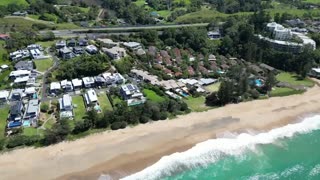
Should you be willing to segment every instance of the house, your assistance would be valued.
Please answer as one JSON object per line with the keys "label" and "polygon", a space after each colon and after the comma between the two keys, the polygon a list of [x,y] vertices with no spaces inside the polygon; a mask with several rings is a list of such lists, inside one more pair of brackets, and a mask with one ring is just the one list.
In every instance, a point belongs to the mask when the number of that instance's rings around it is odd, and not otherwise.
{"label": "house", "polygon": [[124,46],[129,49],[133,51],[135,51],[142,48],[141,44],[137,42],[126,42],[122,44],[124,45]]}
{"label": "house", "polygon": [[61,90],[61,86],[59,82],[51,82],[50,87],[50,93],[53,94],[60,94]]}
{"label": "house", "polygon": [[85,88],[90,88],[95,87],[95,82],[93,77],[84,77],[83,79],[82,77],[83,83]]}
{"label": "house", "polygon": [[211,53],[208,57],[208,61],[216,61],[216,56],[212,54]]}
{"label": "house", "polygon": [[20,61],[16,63],[14,67],[15,67],[16,70],[28,70],[30,71],[34,69],[34,65],[32,61]]}
{"label": "house", "polygon": [[188,68],[188,72],[190,76],[194,76],[195,74],[195,73],[194,69],[190,66]]}
{"label": "house", "polygon": [[107,73],[103,73],[101,76],[104,78],[107,85],[116,84],[121,84],[125,82],[125,78],[119,73],[113,73],[115,74]]}
{"label": "house", "polygon": [[141,49],[138,49],[136,52],[137,55],[140,56],[145,55],[146,54],[145,50]]}
{"label": "house", "polygon": [[108,56],[114,60],[117,60],[122,58],[126,56],[126,50],[124,48],[118,47],[113,47],[111,48],[102,48],[102,52],[103,52],[108,55]]}
{"label": "house", "polygon": [[163,50],[160,50],[160,55],[163,57],[170,57],[167,51]]}
{"label": "house", "polygon": [[80,55],[85,53],[86,52],[82,49],[84,48],[78,47],[74,47],[73,49],[73,53],[76,55]]}
{"label": "house", "polygon": [[107,85],[106,80],[101,76],[97,76],[93,78],[95,79],[94,80],[96,84],[96,85],[100,87],[105,86]]}
{"label": "house", "polygon": [[71,59],[75,57],[74,53],[73,52],[70,48],[66,47],[64,47],[60,49],[59,52],[59,56],[63,59]]}
{"label": "house", "polygon": [[273,72],[278,71],[276,69],[266,64],[262,63],[260,65],[261,68],[267,70],[269,72]]}
{"label": "house", "polygon": [[148,50],[148,54],[152,56],[155,56],[157,52],[157,48],[154,46],[149,46]]}
{"label": "house", "polygon": [[27,16],[28,15],[27,11],[19,11],[12,13],[12,16]]}
{"label": "house", "polygon": [[43,57],[43,53],[38,49],[31,49],[30,52],[32,58],[35,59],[39,59]]}
{"label": "house", "polygon": [[30,54],[29,50],[25,50],[27,49],[23,50],[18,50],[14,52],[11,52],[9,55],[10,60],[15,61],[21,60],[27,58],[31,57],[30,56]]}
{"label": "house", "polygon": [[38,99],[32,99],[34,100],[29,100],[23,119],[24,123],[23,122],[24,126],[26,123],[24,122],[27,122],[32,125],[35,126],[37,126],[37,122],[39,117],[40,112],[39,101]]}
{"label": "house", "polygon": [[136,85],[130,84],[125,84],[127,85],[122,85],[120,91],[121,96],[127,101],[127,105],[130,106],[141,104],[143,104],[146,100],[146,99],[140,91],[138,87]]}
{"label": "house", "polygon": [[86,39],[79,39],[78,41],[78,45],[81,46],[87,46],[88,44],[88,40]]}
{"label": "house", "polygon": [[22,77],[18,77],[14,79],[14,84],[19,85],[26,85],[27,81],[28,83],[29,77],[30,76],[26,76]]}
{"label": "house", "polygon": [[203,66],[199,66],[199,70],[202,74],[207,75],[209,74],[209,71]]}
{"label": "house", "polygon": [[0,68],[2,71],[9,69],[9,66],[5,64],[3,65],[1,65]]}
{"label": "house", "polygon": [[30,44],[32,45],[28,45],[27,48],[29,51],[32,50],[38,49],[39,50],[43,51],[43,47],[41,45],[37,44]]}
{"label": "house", "polygon": [[209,85],[217,82],[218,80],[217,79],[209,78],[202,78],[198,80],[203,84],[201,85]]}
{"label": "house", "polygon": [[6,103],[8,100],[9,95],[9,91],[3,90],[1,91],[0,92],[0,104]]}
{"label": "house", "polygon": [[27,70],[15,70],[17,71],[12,71],[9,76],[10,79],[15,79],[19,77],[31,76],[29,75],[31,75],[31,71]]}
{"label": "house", "polygon": [[98,38],[97,41],[99,43],[100,47],[112,48],[120,45],[118,44],[120,43],[117,43],[110,39],[104,38],[106,39]]}
{"label": "house", "polygon": [[67,45],[65,40],[63,40],[56,42],[55,46],[57,48],[55,49],[60,49],[66,47]]}
{"label": "house", "polygon": [[312,77],[320,78],[320,68],[312,68],[310,72],[307,74]]}
{"label": "house", "polygon": [[10,121],[14,121],[18,122],[22,120],[24,113],[24,107],[22,101],[16,101],[18,102],[11,103],[10,110],[9,112],[8,119],[6,120]]}
{"label": "house", "polygon": [[10,98],[9,97],[10,101],[21,101],[23,97],[24,98],[25,97],[24,90],[25,89],[14,89],[11,91]]}
{"label": "house", "polygon": [[77,41],[74,39],[69,39],[71,40],[67,41],[67,46],[70,47],[75,47],[77,45]]}
{"label": "house", "polygon": [[6,34],[0,34],[0,40],[6,40],[10,38],[10,35]]}
{"label": "house", "polygon": [[215,31],[209,31],[207,34],[209,38],[209,39],[214,40],[220,39],[221,38],[221,34],[219,30]]}
{"label": "house", "polygon": [[175,57],[176,58],[181,58],[181,53],[180,49],[176,48],[173,49],[173,53]]}
{"label": "house", "polygon": [[29,77],[29,78],[26,83],[26,87],[30,87],[35,85],[36,81],[36,78],[32,77]]}
{"label": "house", "polygon": [[96,93],[95,90],[91,89],[90,89],[85,93],[84,97],[85,101],[87,107],[94,106],[98,103],[98,98]]}
{"label": "house", "polygon": [[92,45],[87,45],[89,46],[86,46],[85,50],[90,54],[97,54],[98,52],[98,48],[96,46]]}
{"label": "house", "polygon": [[62,88],[64,92],[69,92],[73,91],[73,89],[72,82],[67,80],[64,80],[60,82],[61,86],[61,88]]}
{"label": "house", "polygon": [[69,119],[73,117],[73,112],[72,97],[70,95],[66,94],[64,95],[63,96],[63,97],[59,99],[60,111],[60,119],[67,118]]}
{"label": "house", "polygon": [[82,80],[78,79],[73,79],[72,82],[73,88],[75,91],[80,90],[81,90],[82,86]]}
{"label": "house", "polygon": [[25,96],[29,98],[27,99],[37,99],[37,92],[35,87],[26,87],[24,91],[24,93],[27,95]]}

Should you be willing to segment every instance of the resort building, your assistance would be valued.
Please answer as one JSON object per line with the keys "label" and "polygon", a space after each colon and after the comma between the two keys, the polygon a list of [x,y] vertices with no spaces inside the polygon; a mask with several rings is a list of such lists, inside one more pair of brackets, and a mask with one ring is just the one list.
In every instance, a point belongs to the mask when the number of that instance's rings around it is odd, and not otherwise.
{"label": "resort building", "polygon": [[136,85],[130,84],[125,84],[127,85],[122,85],[120,91],[121,95],[126,101],[128,106],[138,105],[139,104],[143,104],[146,100],[146,99],[140,91],[138,87]]}
{"label": "resort building", "polygon": [[63,96],[63,97],[59,99],[60,111],[60,118],[66,118],[70,119],[73,118],[73,112],[72,97],[70,95],[66,94],[64,95]]}
{"label": "resort building", "polygon": [[290,29],[286,28],[281,25],[274,22],[270,23],[267,24],[267,29],[273,33],[275,39],[278,40],[288,40],[292,37],[292,33]]}

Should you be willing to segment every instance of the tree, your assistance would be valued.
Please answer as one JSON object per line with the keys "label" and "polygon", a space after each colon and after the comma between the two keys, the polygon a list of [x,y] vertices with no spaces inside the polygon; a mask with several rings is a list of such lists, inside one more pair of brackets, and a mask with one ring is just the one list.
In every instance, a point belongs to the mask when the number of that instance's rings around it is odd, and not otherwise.
{"label": "tree", "polygon": [[218,93],[218,97],[222,106],[223,105],[230,103],[234,98],[233,91],[234,93],[234,86],[232,80],[228,80],[230,79],[226,80],[223,80],[221,83]]}
{"label": "tree", "polygon": [[42,103],[40,108],[41,112],[42,112],[46,113],[49,109],[49,105],[45,103]]}
{"label": "tree", "polygon": [[271,91],[273,86],[276,84],[276,80],[275,76],[273,72],[269,72],[266,79],[265,84],[265,85],[267,92]]}
{"label": "tree", "polygon": [[96,110],[92,109],[88,111],[87,111],[86,115],[83,118],[85,123],[88,124],[89,127],[94,128],[96,127],[97,123],[98,120],[99,122],[99,118],[97,113]]}

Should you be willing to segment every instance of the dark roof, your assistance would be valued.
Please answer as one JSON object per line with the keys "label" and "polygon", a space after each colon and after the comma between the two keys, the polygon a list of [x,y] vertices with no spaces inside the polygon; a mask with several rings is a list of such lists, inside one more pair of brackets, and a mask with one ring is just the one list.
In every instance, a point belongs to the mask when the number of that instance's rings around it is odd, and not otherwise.
{"label": "dark roof", "polygon": [[21,109],[23,105],[21,101],[17,101],[19,102],[15,102],[15,103],[11,105],[10,110],[10,115],[17,115],[21,113]]}
{"label": "dark roof", "polygon": [[20,70],[30,70],[34,69],[33,66],[33,62],[31,61],[19,61],[19,62],[15,64],[15,69]]}
{"label": "dark roof", "polygon": [[270,71],[274,71],[276,69],[266,64],[262,63],[261,65],[260,63],[260,67],[266,69]]}

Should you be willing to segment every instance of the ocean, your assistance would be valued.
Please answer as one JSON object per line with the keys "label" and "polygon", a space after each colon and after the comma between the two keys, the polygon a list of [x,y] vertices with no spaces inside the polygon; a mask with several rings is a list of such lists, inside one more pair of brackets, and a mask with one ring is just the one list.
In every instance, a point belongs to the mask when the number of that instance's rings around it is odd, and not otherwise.
{"label": "ocean", "polygon": [[198,144],[185,152],[175,153],[171,155],[163,157],[153,165],[141,171],[122,179],[127,180],[199,180],[225,180],[230,179],[251,180],[276,180],[274,179],[307,180],[320,179],[320,115],[316,115],[304,119],[300,122],[271,130],[272,131],[261,133],[249,133],[235,134],[227,133],[222,137],[215,139],[208,140]]}

